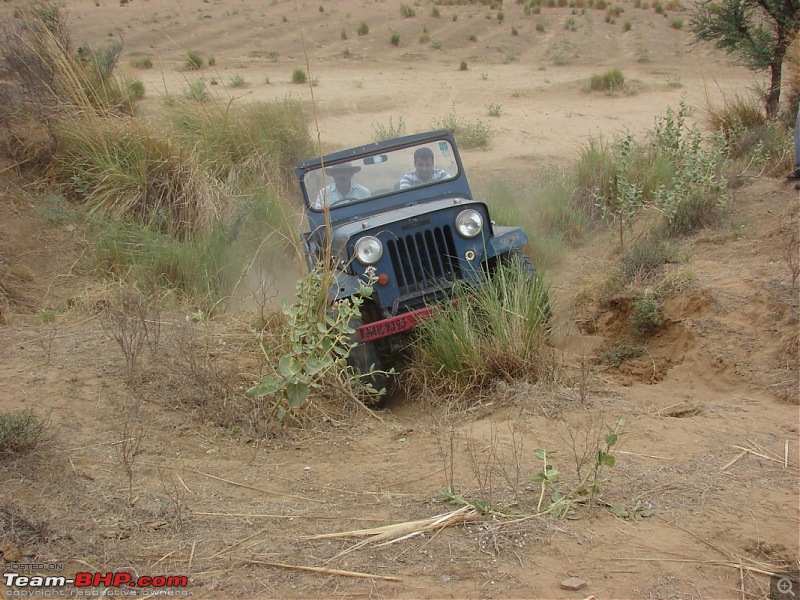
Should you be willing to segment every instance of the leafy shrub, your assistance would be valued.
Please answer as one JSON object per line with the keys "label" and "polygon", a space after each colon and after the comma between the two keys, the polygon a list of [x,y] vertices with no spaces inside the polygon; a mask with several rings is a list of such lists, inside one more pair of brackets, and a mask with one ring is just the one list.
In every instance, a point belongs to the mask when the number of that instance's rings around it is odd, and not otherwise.
{"label": "leafy shrub", "polygon": [[387,140],[402,136],[406,134],[406,127],[402,116],[400,116],[395,124],[392,117],[390,117],[388,126],[384,126],[383,124],[377,124],[373,125],[374,134],[373,137],[374,141],[380,141]]}
{"label": "leafy shrub", "polygon": [[628,319],[628,323],[633,334],[640,339],[646,338],[652,335],[657,331],[663,320],[663,316],[660,300],[652,293],[645,293],[644,295],[634,300],[631,307],[631,312]]}
{"label": "leafy shrub", "polygon": [[230,87],[235,88],[241,87],[245,85],[246,81],[244,76],[240,74],[234,74],[229,81]]}
{"label": "leafy shrub", "polygon": [[678,112],[668,109],[666,116],[658,118],[653,133],[652,144],[671,159],[676,173],[670,184],[662,184],[655,190],[654,203],[667,218],[666,231],[671,235],[689,233],[716,220],[727,202],[725,178],[719,172],[725,159],[725,148],[721,143],[705,144],[701,134],[696,126],[688,127],[685,120],[690,112],[682,100]]}
{"label": "leafy shrub", "polygon": [[197,102],[205,102],[209,100],[209,96],[205,81],[202,79],[196,79],[190,82],[185,92],[186,97]]}
{"label": "leafy shrub", "polygon": [[[360,317],[360,306],[372,293],[372,282],[365,282],[357,294],[327,307],[327,294],[334,274],[318,266],[298,282],[295,303],[291,306],[285,301],[282,308],[288,322],[284,332],[287,338],[282,346],[287,350],[276,360],[269,361],[277,366],[275,372],[262,377],[246,393],[247,397],[271,403],[267,413],[282,423],[287,418],[297,421],[312,391],[344,381],[356,394],[377,400],[386,390],[376,390],[368,381],[372,373],[358,374],[347,364],[347,357],[356,345],[352,322]],[[269,359],[275,354],[274,347],[262,344],[262,350]]]}
{"label": "leafy shrub", "polygon": [[488,116],[495,117],[500,117],[503,111],[502,106],[497,104],[491,104],[486,107]]}
{"label": "leafy shrub", "polygon": [[33,450],[47,440],[48,420],[37,417],[29,408],[17,411],[4,413],[0,413],[0,457],[4,458],[13,455],[23,454]]}
{"label": "leafy shrub", "polygon": [[368,34],[369,32],[369,27],[367,23],[362,21],[359,26],[358,25],[357,32],[358,36],[364,36]]}
{"label": "leafy shrub", "polygon": [[292,83],[297,84],[303,84],[307,82],[308,76],[305,70],[301,68],[295,68],[292,74],[291,79]]}
{"label": "leafy shrub", "polygon": [[439,129],[445,129],[453,133],[457,139],[459,146],[466,149],[477,148],[484,148],[488,147],[493,133],[490,127],[479,120],[472,122],[468,122],[464,118],[460,117],[452,110],[447,116],[434,120],[434,128]]}
{"label": "leafy shrub", "polygon": [[466,71],[468,70],[468,66],[467,61],[463,60],[460,63],[459,70],[462,71]]}
{"label": "leafy shrub", "polygon": [[400,43],[400,35],[397,33],[393,33],[390,38],[390,42],[393,46],[398,47]]}

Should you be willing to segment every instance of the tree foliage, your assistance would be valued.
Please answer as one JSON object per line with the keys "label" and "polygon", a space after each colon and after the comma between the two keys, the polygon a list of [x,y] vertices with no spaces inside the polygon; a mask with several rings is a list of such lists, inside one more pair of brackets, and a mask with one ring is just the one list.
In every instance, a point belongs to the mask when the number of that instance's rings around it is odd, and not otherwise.
{"label": "tree foliage", "polygon": [[796,0],[700,0],[690,20],[690,28],[696,40],[714,42],[717,48],[735,56],[750,69],[755,71],[770,70],[770,82],[765,99],[767,116],[772,117],[777,114],[780,98],[783,60],[789,47],[800,31],[800,2]]}

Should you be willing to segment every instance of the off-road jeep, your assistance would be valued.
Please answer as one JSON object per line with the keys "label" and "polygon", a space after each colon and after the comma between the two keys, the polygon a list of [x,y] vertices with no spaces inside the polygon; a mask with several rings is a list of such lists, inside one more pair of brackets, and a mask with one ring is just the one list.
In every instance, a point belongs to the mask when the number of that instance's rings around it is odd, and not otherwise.
{"label": "off-road jeep", "polygon": [[[310,228],[303,236],[309,268],[322,259],[328,246],[336,269],[336,279],[327,296],[330,302],[355,295],[371,274],[375,281],[373,294],[362,306],[361,321],[353,324],[358,344],[351,350],[350,363],[364,373],[372,366],[379,369],[402,351],[407,333],[435,310],[436,304],[449,301],[457,284],[481,285],[497,266],[517,256],[534,275],[536,271],[521,250],[528,240],[522,228],[494,225],[486,204],[474,199],[452,134],[447,131],[433,131],[370,144],[312,159],[298,166],[296,172]],[[415,170],[415,160],[434,158],[433,172],[426,173],[422,163],[419,175]]]}

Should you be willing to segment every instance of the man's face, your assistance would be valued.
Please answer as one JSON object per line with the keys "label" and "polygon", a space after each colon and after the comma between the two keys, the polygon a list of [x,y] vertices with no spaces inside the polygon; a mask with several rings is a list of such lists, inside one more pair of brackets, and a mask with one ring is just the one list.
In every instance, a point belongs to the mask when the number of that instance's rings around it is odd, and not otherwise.
{"label": "man's face", "polygon": [[431,158],[417,158],[414,162],[415,169],[420,180],[421,181],[426,183],[430,181],[432,177],[434,165],[434,160]]}
{"label": "man's face", "polygon": [[352,176],[348,173],[338,173],[334,175],[335,184],[340,193],[345,193],[349,192],[351,185],[351,180]]}

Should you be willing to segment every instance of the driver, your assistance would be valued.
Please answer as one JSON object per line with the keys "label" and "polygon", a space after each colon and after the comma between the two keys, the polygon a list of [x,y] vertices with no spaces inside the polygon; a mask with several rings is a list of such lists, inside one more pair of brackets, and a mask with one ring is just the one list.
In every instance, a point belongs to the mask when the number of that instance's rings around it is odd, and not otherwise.
{"label": "driver", "polygon": [[319,193],[313,204],[313,208],[319,210],[323,209],[325,205],[331,206],[344,200],[367,199],[370,195],[370,191],[365,187],[356,183],[352,182],[353,175],[361,170],[361,167],[349,162],[345,163],[341,163],[325,168],[325,173],[335,180],[323,188]]}

